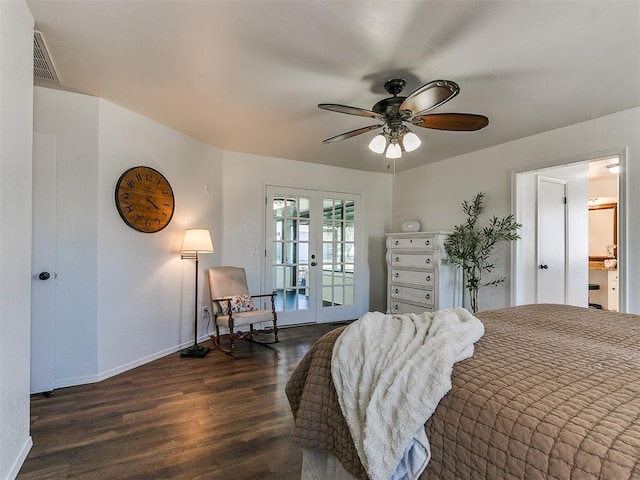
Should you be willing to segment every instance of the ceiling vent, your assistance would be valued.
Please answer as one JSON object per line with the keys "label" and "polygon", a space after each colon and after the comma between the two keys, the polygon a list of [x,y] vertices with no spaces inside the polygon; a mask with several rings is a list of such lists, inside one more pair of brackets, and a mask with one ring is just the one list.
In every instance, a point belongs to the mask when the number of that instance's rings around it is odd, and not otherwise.
{"label": "ceiling vent", "polygon": [[43,80],[50,82],[61,83],[57,74],[52,60],[47,49],[43,36],[40,31],[34,31],[34,51],[33,55],[34,65],[34,80]]}

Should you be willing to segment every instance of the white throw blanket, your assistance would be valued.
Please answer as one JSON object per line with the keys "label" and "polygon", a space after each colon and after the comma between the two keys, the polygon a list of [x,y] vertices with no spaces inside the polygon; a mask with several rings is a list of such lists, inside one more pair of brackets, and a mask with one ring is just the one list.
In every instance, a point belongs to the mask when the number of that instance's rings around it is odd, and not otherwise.
{"label": "white throw blanket", "polygon": [[[451,375],[454,363],[472,356],[474,343],[484,335],[484,325],[465,309],[457,308],[432,313],[400,315],[385,315],[379,312],[368,313],[347,327],[334,344],[332,360],[332,376],[340,404],[361,461],[371,480],[415,479],[424,469],[431,455],[423,426],[434,411],[440,400],[451,388]],[[419,457],[411,458],[417,451]]]}

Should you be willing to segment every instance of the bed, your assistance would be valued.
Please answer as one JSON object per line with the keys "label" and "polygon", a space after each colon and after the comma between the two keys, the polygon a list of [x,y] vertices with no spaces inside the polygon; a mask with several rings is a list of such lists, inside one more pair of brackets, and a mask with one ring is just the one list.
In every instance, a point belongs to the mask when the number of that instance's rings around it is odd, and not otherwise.
{"label": "bed", "polygon": [[[424,426],[431,446],[431,460],[420,478],[425,480],[502,479],[640,479],[640,316],[560,305],[527,305],[477,313],[485,328],[485,335],[476,343],[473,357],[454,365],[450,389]],[[331,375],[331,356],[333,346],[344,326],[326,334],[313,345],[290,377],[286,391],[295,421],[293,441],[304,449],[303,478],[367,478],[341,412]]]}

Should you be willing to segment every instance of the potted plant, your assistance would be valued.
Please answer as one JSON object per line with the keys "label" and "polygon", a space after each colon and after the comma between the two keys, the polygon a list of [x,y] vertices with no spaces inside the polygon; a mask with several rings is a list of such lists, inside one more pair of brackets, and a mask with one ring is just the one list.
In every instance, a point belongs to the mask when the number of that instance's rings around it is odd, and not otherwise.
{"label": "potted plant", "polygon": [[515,221],[515,217],[511,214],[501,219],[494,216],[490,218],[488,226],[482,227],[478,225],[479,219],[484,210],[484,193],[480,192],[469,202],[465,200],[462,204],[463,211],[467,216],[466,222],[456,226],[446,240],[444,246],[447,256],[444,262],[461,269],[463,273],[464,283],[464,288],[468,291],[471,309],[474,314],[478,309],[478,290],[485,286],[496,286],[504,283],[505,276],[487,280],[483,280],[483,274],[491,272],[495,266],[491,261],[491,256],[496,245],[504,241],[512,241],[521,238],[517,232],[521,225]]}

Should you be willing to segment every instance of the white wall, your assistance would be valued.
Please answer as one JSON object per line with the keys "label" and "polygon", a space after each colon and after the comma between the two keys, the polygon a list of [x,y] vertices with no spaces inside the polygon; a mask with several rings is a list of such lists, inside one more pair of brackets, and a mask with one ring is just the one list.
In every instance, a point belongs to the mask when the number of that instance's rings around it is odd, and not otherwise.
{"label": "white wall", "polygon": [[33,37],[33,19],[24,1],[0,2],[0,479],[11,479],[15,477],[32,444],[29,432],[30,330],[31,276],[31,177],[32,173],[33,69],[32,59]]}
{"label": "white wall", "polygon": [[[222,218],[221,195],[222,152],[153,121],[99,98],[44,88],[36,88],[34,130],[55,135],[57,147],[56,288],[55,353],[54,386],[59,387],[97,381],[174,351],[193,342],[194,296],[194,261],[181,261],[178,253],[185,227],[202,227],[210,229],[217,247]],[[172,185],[176,202],[174,217],[168,227],[154,234],[146,234],[130,229],[120,218],[114,203],[115,183],[123,171],[137,165],[150,166],[162,172]],[[218,262],[218,255],[202,256],[200,273],[199,304],[204,293],[203,269]],[[199,337],[206,326],[199,321]],[[204,184],[209,184],[209,194],[205,193]]]}
{"label": "white wall", "polygon": [[595,205],[605,203],[617,203],[618,189],[618,176],[613,174],[608,174],[607,176],[603,176],[590,179],[589,184],[589,198],[593,198],[597,199],[593,204]]}
{"label": "white wall", "polygon": [[[222,156],[221,151],[104,100],[100,100],[98,211],[99,215],[98,238],[98,369],[102,378],[175,351],[178,345],[193,343],[195,261],[181,260],[179,253],[185,229],[193,227],[210,229],[214,244],[218,249],[214,255],[201,255],[199,274],[199,305],[204,293],[204,269],[220,261],[222,218],[221,176]],[[124,170],[137,165],[147,165],[160,171],[171,184],[175,199],[175,211],[171,222],[165,229],[153,234],[141,233],[125,225],[114,206],[114,191],[116,182]],[[198,318],[199,331],[204,332],[205,322]],[[209,185],[209,193],[205,192],[205,185]]]}
{"label": "white wall", "polygon": [[[522,171],[564,164],[579,158],[598,158],[594,153],[627,148],[626,171],[620,175],[626,188],[628,208],[622,214],[627,230],[627,254],[621,257],[628,294],[628,312],[640,313],[640,297],[630,293],[640,291],[640,251],[632,247],[640,243],[640,209],[635,208],[640,202],[640,107],[621,112],[449,159],[399,173],[394,186],[393,203],[393,221],[395,226],[405,219],[421,220],[423,230],[448,230],[465,219],[459,203],[480,191],[486,192],[487,213],[501,217],[511,212],[511,176],[513,171]],[[505,287],[483,289],[480,295],[480,309],[504,307],[510,303],[509,284]],[[496,274],[509,276],[510,268],[508,248],[498,252],[499,265]]]}
{"label": "white wall", "polygon": [[365,309],[385,311],[386,301],[385,234],[391,228],[391,205],[392,177],[387,174],[373,173],[268,157],[231,152],[224,152],[224,228],[223,235],[225,248],[223,260],[227,265],[243,265],[246,269],[251,291],[260,290],[263,256],[252,254],[254,245],[264,246],[264,202],[266,185],[272,185],[361,194],[364,216],[363,254],[365,259],[364,274],[366,283],[364,287]]}

